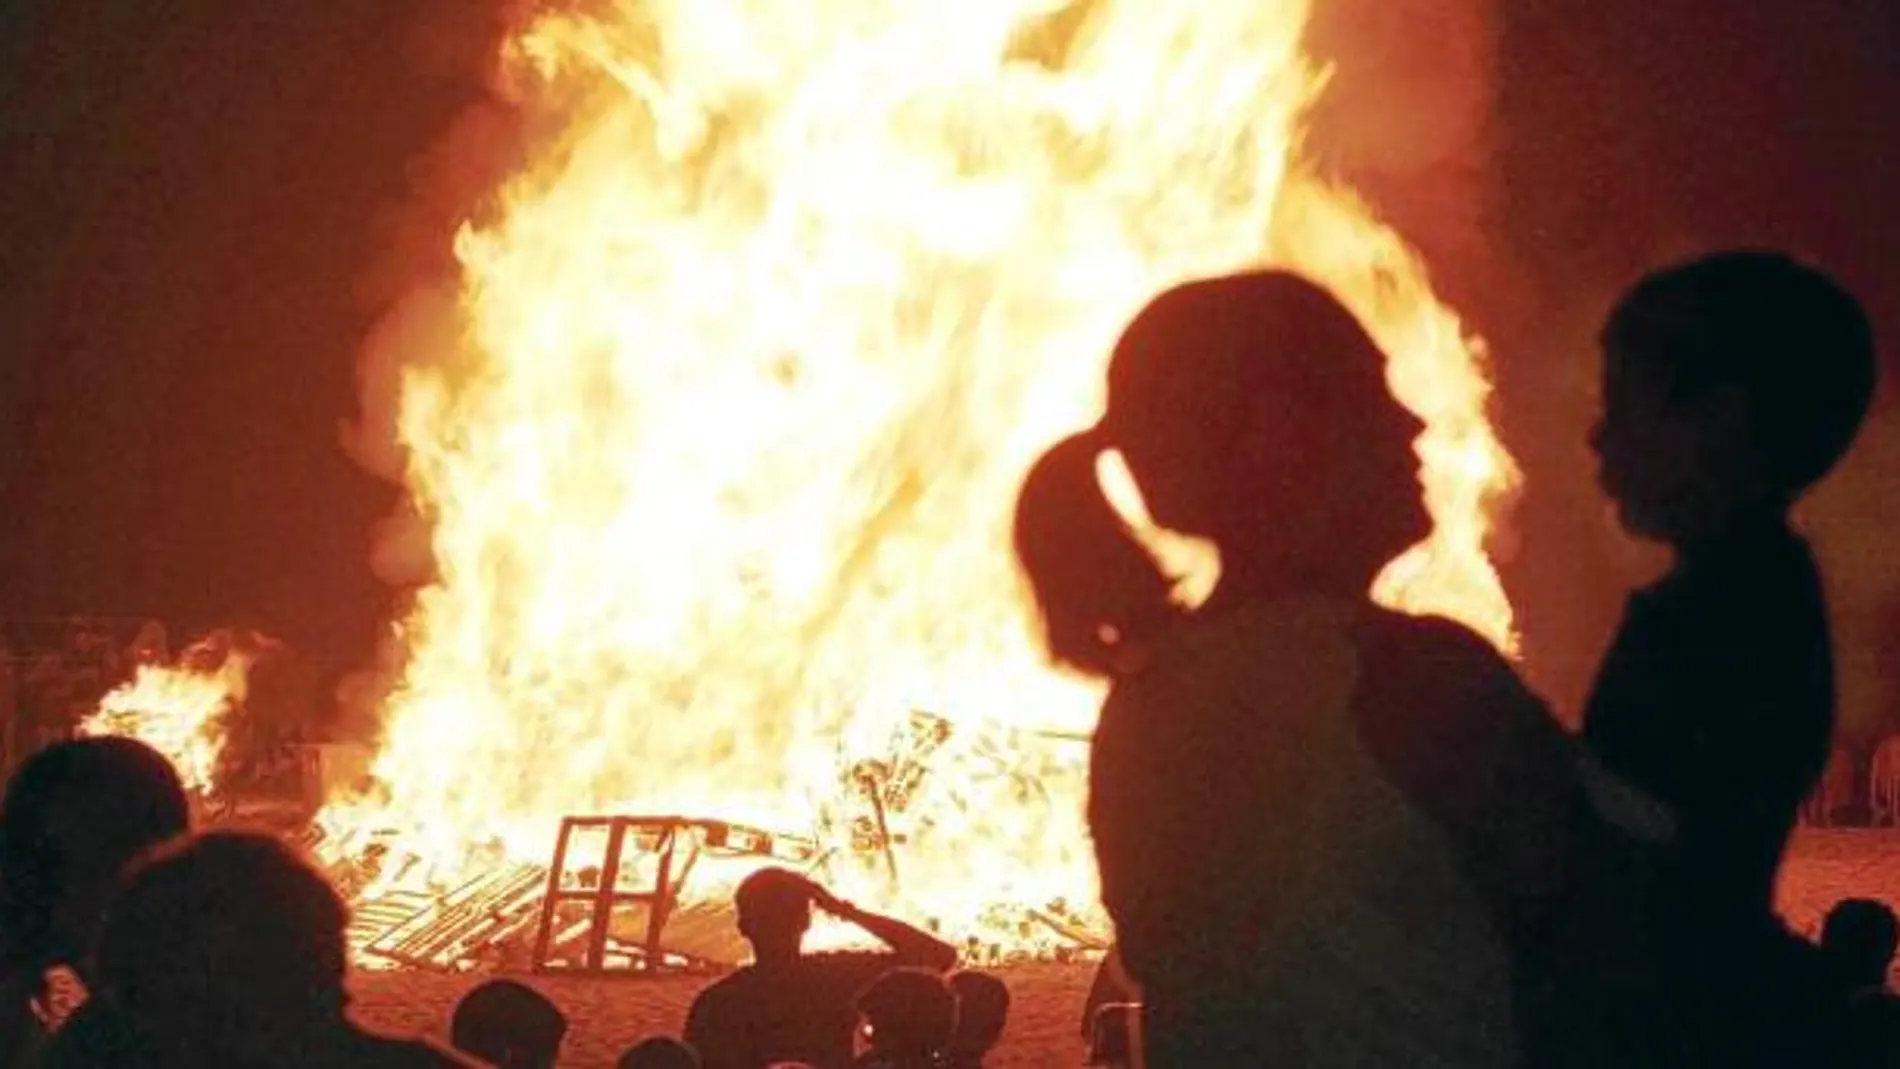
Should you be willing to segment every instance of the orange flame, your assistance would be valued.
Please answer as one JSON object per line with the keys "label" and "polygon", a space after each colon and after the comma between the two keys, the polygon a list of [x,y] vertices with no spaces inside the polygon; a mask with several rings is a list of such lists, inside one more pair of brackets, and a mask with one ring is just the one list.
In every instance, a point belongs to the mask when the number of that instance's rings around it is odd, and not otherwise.
{"label": "orange flame", "polygon": [[[1489,505],[1514,482],[1513,466],[1487,425],[1480,354],[1404,242],[1301,163],[1299,126],[1322,81],[1301,55],[1305,2],[967,0],[963,2],[648,0],[580,5],[543,15],[509,44],[508,66],[526,106],[558,130],[456,243],[463,277],[455,353],[414,353],[399,405],[411,497],[431,524],[439,575],[401,626],[407,664],[388,702],[377,797],[339,801],[326,820],[344,846],[371,828],[399,828],[406,850],[452,870],[485,840],[538,854],[562,813],[650,808],[728,817],[837,840],[857,804],[848,768],[887,757],[919,709],[950,725],[900,814],[903,908],[970,933],[996,904],[1091,903],[1095,876],[1081,815],[1083,748],[1100,692],[1045,665],[1007,545],[1014,489],[1038,449],[1099,411],[1104,356],[1125,319],[1150,295],[1182,279],[1266,262],[1294,267],[1335,288],[1393,355],[1393,389],[1431,424],[1421,447],[1436,535],[1389,567],[1375,591],[1388,604],[1452,614],[1508,647],[1512,613],[1483,551]],[[844,893],[871,900],[894,894],[886,868],[868,863],[832,872]]]}
{"label": "orange flame", "polygon": [[198,646],[182,654],[176,666],[139,665],[133,679],[109,692],[77,729],[84,735],[109,735],[135,738],[153,747],[171,761],[187,788],[208,794],[217,792],[216,777],[226,738],[225,717],[245,700],[252,657],[234,648],[207,665]]}

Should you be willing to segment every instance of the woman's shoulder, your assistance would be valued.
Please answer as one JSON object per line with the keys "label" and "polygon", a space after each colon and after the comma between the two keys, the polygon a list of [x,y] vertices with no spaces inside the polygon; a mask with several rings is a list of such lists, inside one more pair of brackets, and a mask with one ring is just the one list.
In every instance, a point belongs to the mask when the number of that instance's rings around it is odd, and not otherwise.
{"label": "woman's shoulder", "polygon": [[1277,738],[1348,704],[1357,675],[1356,606],[1337,601],[1289,599],[1238,606],[1184,620],[1133,669],[1112,682],[1096,730],[1097,751],[1126,747],[1139,752],[1154,746],[1232,749]]}
{"label": "woman's shoulder", "polygon": [[1574,776],[1574,746],[1545,704],[1521,679],[1504,655],[1470,628],[1446,618],[1383,613],[1368,618],[1362,634],[1363,666],[1354,703],[1361,739],[1388,775],[1413,800],[1454,823],[1482,819],[1500,803],[1533,807],[1533,796],[1554,806]]}
{"label": "woman's shoulder", "polygon": [[1306,661],[1327,651],[1347,651],[1363,607],[1340,599],[1312,598],[1287,598],[1239,604],[1216,612],[1189,614],[1132,663],[1129,670],[1116,679],[1116,689],[1132,690],[1233,676],[1257,675],[1284,665]]}

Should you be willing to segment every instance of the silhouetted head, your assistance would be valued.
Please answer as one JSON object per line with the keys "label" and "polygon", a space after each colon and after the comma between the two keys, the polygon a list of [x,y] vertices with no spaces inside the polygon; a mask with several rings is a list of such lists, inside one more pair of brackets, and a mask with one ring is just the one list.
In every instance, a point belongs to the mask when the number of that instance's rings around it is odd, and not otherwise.
{"label": "silhouetted head", "polygon": [[616,1064],[616,1069],[699,1069],[701,1062],[693,1048],[683,1041],[667,1037],[651,1037],[636,1044],[621,1055]]}
{"label": "silhouetted head", "polygon": [[811,884],[805,877],[782,868],[767,867],[750,874],[739,885],[734,895],[740,933],[753,945],[756,959],[764,964],[796,957],[801,951],[803,939],[811,924]]}
{"label": "silhouetted head", "polygon": [[1386,384],[1384,355],[1352,314],[1326,290],[1290,272],[1262,271],[1191,282],[1166,291],[1149,303],[1126,328],[1110,360],[1107,411],[1096,429],[1058,443],[1032,470],[1016,505],[1016,549],[1041,606],[1051,649],[1060,660],[1094,671],[1113,671],[1119,649],[1166,619],[1169,584],[1104,499],[1095,463],[1106,449],[1119,451],[1153,520],[1162,527],[1211,540],[1221,555],[1220,593],[1297,589],[1360,597],[1383,564],[1429,533],[1413,446],[1424,425],[1393,398]]}
{"label": "silhouetted head", "polygon": [[994,1048],[1001,1038],[1007,1020],[1010,1004],[1009,991],[1003,982],[994,975],[978,971],[964,970],[951,975],[949,984],[957,1000],[957,1025],[952,1047],[956,1052],[969,1056],[979,1057]]}
{"label": "silhouetted head", "polygon": [[220,831],[162,847],[134,867],[108,912],[98,945],[98,981],[138,1030],[176,1065],[193,1056],[204,1064],[241,1064],[285,1056],[316,1030],[343,1022],[347,908],[323,876],[275,837]]}
{"label": "silhouetted head", "polygon": [[1836,904],[1824,920],[1820,945],[1839,979],[1848,986],[1859,988],[1883,986],[1900,940],[1900,922],[1891,908],[1883,902],[1869,899],[1846,899]]}
{"label": "silhouetted head", "polygon": [[1617,504],[1621,521],[1631,533],[1680,545],[1704,539],[1751,515],[1781,513],[1834,466],[1851,443],[1869,407],[1875,383],[1876,363],[1870,324],[1858,301],[1830,277],[1779,252],[1737,251],[1719,253],[1653,273],[1639,282],[1614,308],[1603,331],[1603,412],[1592,437],[1604,490]]}
{"label": "silhouetted head", "polygon": [[550,999],[533,988],[513,980],[500,979],[484,982],[465,994],[455,1007],[451,1024],[451,1043],[457,1049],[481,1059],[499,1069],[552,1069],[569,1025],[566,1018]]}
{"label": "silhouetted head", "polygon": [[957,997],[943,978],[933,971],[917,968],[895,968],[873,981],[858,997],[857,1005],[865,1024],[871,1050],[880,1056],[904,1064],[927,1061],[948,1048],[956,1032],[958,1012]]}
{"label": "silhouetted head", "polygon": [[174,768],[161,754],[141,742],[118,737],[96,737],[58,743],[37,752],[20,767],[7,787],[0,815],[0,936],[12,966],[36,973],[55,963],[78,964],[90,948],[99,919],[124,867],[141,851],[184,832],[189,824],[186,792]]}

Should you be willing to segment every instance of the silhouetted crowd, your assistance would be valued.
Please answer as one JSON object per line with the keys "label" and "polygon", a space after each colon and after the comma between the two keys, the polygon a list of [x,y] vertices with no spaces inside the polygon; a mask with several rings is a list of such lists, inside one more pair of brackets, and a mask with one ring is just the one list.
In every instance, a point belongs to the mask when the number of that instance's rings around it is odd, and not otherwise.
{"label": "silhouetted crowd", "polygon": [[[1460,623],[1381,608],[1366,594],[1383,565],[1430,533],[1415,449],[1423,425],[1389,393],[1384,352],[1350,311],[1320,286],[1282,270],[1248,272],[1180,284],[1140,309],[1113,349],[1102,419],[1049,448],[1028,473],[1015,506],[1014,547],[1039,605],[1050,655],[1108,685],[1092,749],[1088,818],[1116,943],[1082,1014],[1093,1065],[1155,1068],[1900,1066],[1900,1000],[1886,987],[1900,926],[1881,901],[1842,901],[1810,942],[1773,913],[1772,891],[1790,835],[1827,762],[1835,723],[1833,655],[1818,567],[1788,513],[1852,443],[1875,392],[1874,340],[1859,301],[1818,270],[1779,253],[1737,250],[1673,265],[1640,280],[1615,306],[1602,329],[1602,417],[1591,437],[1603,489],[1627,531],[1673,550],[1668,574],[1631,595],[1577,732],[1566,731],[1496,649]],[[346,1013],[347,909],[323,876],[278,839],[234,832],[192,833],[179,779],[158,755],[125,739],[85,739],[43,748],[13,775],[0,814],[0,1045],[27,1066],[552,1066],[569,1027],[563,1012],[532,986],[500,979],[473,989],[456,1009],[449,1048],[367,1034]],[[654,1037],[624,1053],[621,1067],[945,1069],[980,1066],[1002,1036],[1011,997],[994,975],[957,970],[958,950],[929,932],[841,900],[805,874],[765,867],[739,884],[733,905],[754,960],[701,991],[676,1038]],[[1097,469],[1112,451],[1131,474],[1152,522],[1217,548],[1220,578],[1205,600],[1189,602],[1105,495]],[[808,953],[804,946],[816,910],[857,927],[883,951]]]}

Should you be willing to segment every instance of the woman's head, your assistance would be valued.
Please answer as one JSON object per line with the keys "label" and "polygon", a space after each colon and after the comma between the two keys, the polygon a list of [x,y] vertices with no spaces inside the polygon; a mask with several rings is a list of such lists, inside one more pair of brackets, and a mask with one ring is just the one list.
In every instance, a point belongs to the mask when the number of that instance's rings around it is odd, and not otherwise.
{"label": "woman's head", "polygon": [[1264,271],[1189,282],[1160,294],[1135,317],[1118,341],[1108,370],[1109,402],[1101,426],[1105,444],[1121,452],[1157,524],[1210,539],[1226,551],[1280,550],[1296,532],[1325,526],[1300,520],[1352,518],[1381,525],[1392,543],[1379,564],[1425,533],[1411,445],[1423,425],[1393,399],[1386,385],[1384,355],[1354,316],[1327,291],[1293,273]]}
{"label": "woman's head", "polygon": [[1223,587],[1308,585],[1337,594],[1360,594],[1385,562],[1430,532],[1420,497],[1414,441],[1424,425],[1394,400],[1385,383],[1385,356],[1353,315],[1326,290],[1290,272],[1260,271],[1190,282],[1164,292],[1140,311],[1118,341],[1108,370],[1108,408],[1098,428],[1060,443],[1032,471],[1019,499],[1016,521],[1017,550],[1043,608],[1052,649],[1061,660],[1100,671],[1116,662],[1101,646],[1124,644],[1168,615],[1153,604],[1170,589],[1106,502],[1095,476],[1095,460],[1104,449],[1119,451],[1156,524],[1211,540],[1220,551]]}
{"label": "woman's head", "polygon": [[177,772],[162,755],[139,741],[102,736],[57,743],[30,756],[8,784],[0,817],[0,934],[13,965],[36,971],[58,963],[77,963],[88,948],[104,907],[123,867],[142,851],[187,830],[189,804]]}

